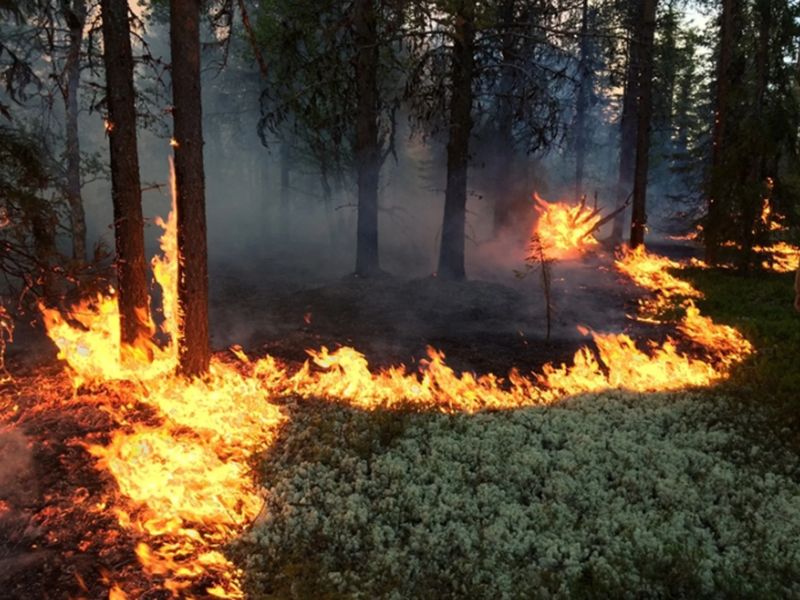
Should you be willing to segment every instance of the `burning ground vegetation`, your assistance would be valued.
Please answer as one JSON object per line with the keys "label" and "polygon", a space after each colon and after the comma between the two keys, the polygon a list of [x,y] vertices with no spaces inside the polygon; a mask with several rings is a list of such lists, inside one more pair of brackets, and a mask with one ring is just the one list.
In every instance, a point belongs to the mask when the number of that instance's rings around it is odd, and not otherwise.
{"label": "burning ground vegetation", "polygon": [[[175,220],[163,221],[162,252],[151,265],[163,297],[163,323],[153,325],[153,340],[133,348],[121,348],[114,291],[85,300],[65,313],[41,306],[43,326],[59,351],[60,365],[12,374],[2,384],[0,579],[11,598],[474,597],[720,596],[794,596],[800,591],[800,491],[797,458],[746,432],[760,426],[749,417],[730,418],[727,402],[708,391],[756,351],[741,333],[700,313],[701,291],[680,276],[682,264],[641,249],[604,257],[610,277],[627,279],[646,292],[630,320],[667,332],[650,341],[619,333],[584,330],[586,341],[567,362],[545,364],[534,373],[478,374],[450,369],[442,352],[431,347],[417,367],[371,368],[365,356],[350,346],[309,350],[306,362],[284,361],[270,355],[250,355],[237,346],[215,356],[205,380],[177,378]],[[592,225],[575,242],[577,256],[595,246]],[[551,233],[539,227],[539,248],[549,252]]]}

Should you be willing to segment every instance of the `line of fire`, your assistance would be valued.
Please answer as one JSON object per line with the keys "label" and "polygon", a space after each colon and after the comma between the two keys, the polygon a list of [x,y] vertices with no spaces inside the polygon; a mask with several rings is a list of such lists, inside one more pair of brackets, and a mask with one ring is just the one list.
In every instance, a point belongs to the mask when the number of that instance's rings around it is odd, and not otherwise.
{"label": "line of fire", "polygon": [[0,1],[0,597],[12,599],[523,598],[800,598],[800,5],[794,0],[347,0],[60,0]]}

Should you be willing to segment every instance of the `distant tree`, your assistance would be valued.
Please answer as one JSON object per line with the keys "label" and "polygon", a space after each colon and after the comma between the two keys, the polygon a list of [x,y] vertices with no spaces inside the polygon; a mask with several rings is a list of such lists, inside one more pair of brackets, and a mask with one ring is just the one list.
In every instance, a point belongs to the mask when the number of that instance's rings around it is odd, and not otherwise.
{"label": "distant tree", "polygon": [[724,1],[721,8],[720,30],[715,87],[715,118],[707,192],[709,200],[704,230],[707,260],[712,263],[719,262],[722,244],[738,249],[737,263],[745,271],[758,262],[754,247],[765,243],[771,235],[771,219],[762,218],[763,206],[768,205],[774,216],[779,215],[787,222],[795,222],[800,198],[797,130],[800,122],[797,76],[794,62],[797,51],[797,20],[800,15],[798,6],[785,0],[756,0],[752,2]]}
{"label": "distant tree", "polygon": [[653,47],[656,24],[657,0],[643,0],[637,34],[637,39],[640,49],[638,87],[636,153],[633,194],[630,246],[635,248],[643,244],[647,220],[646,201],[649,166],[651,119],[652,107]]}
{"label": "distant tree", "polygon": [[484,3],[440,0],[435,2],[414,2],[410,11],[410,26],[420,42],[414,49],[409,102],[417,129],[436,136],[444,129],[447,133],[447,180],[439,262],[439,276],[462,280],[465,276],[465,228],[469,165],[474,146],[471,139],[490,136],[496,141],[489,147],[500,150],[491,162],[500,179],[495,206],[495,231],[511,222],[514,204],[508,192],[509,169],[497,163],[512,163],[516,151],[531,153],[545,149],[565,132],[564,97],[575,88],[576,61],[568,42],[577,38],[574,5],[549,4],[541,5],[506,0]]}
{"label": "distant tree", "polygon": [[653,69],[652,146],[664,156],[668,156],[671,151],[674,130],[674,109],[678,72],[681,65],[682,51],[679,45],[681,36],[680,23],[681,13],[678,9],[676,0],[669,0],[658,8],[656,29],[658,34],[654,41],[653,56]]}
{"label": "distant tree", "polygon": [[524,20],[525,16],[519,13],[519,0],[505,0],[499,4],[497,15],[497,27],[500,38],[499,45],[501,64],[498,68],[496,93],[495,97],[493,127],[489,127],[487,132],[490,137],[489,145],[491,154],[489,166],[494,176],[494,217],[493,228],[496,236],[513,223],[515,206],[514,165],[517,154],[514,131],[515,121],[514,83],[519,78],[516,72],[521,66],[520,41],[515,32],[519,21]]}
{"label": "distant tree", "polygon": [[576,105],[575,112],[574,132],[575,160],[575,199],[580,199],[584,193],[584,175],[588,138],[588,113],[591,96],[593,92],[592,44],[590,26],[591,13],[588,0],[583,0],[581,11],[581,18],[578,54]]}
{"label": "distant tree", "polygon": [[66,164],[66,194],[70,212],[73,258],[78,261],[86,261],[86,222],[81,190],[81,155],[78,128],[79,105],[78,98],[81,75],[81,50],[87,14],[86,0],[73,0],[69,3],[62,2],[62,12],[68,28],[68,46],[64,68],[65,82],[60,85],[65,104],[66,138],[65,150]]}
{"label": "distant tree", "polygon": [[[627,34],[624,86],[620,124],[619,165],[617,192],[618,207],[622,207],[632,196],[635,169],[637,130],[637,119],[639,98],[640,66],[642,51],[637,26],[641,20],[642,2],[631,2],[627,4],[625,27]],[[625,215],[627,211],[620,211],[614,220],[611,239],[616,243],[621,242],[625,225]]]}
{"label": "distant tree", "polygon": [[717,262],[720,243],[720,232],[724,216],[723,163],[728,141],[727,135],[729,99],[731,88],[735,84],[737,77],[733,70],[734,56],[734,27],[736,14],[740,0],[722,0],[721,7],[714,116],[710,183],[708,201],[708,212],[704,227],[705,259],[710,265]]}
{"label": "distant tree", "polygon": [[207,237],[203,151],[201,91],[200,13],[201,0],[173,0],[170,4],[170,35],[174,133],[173,138],[179,262],[178,285],[178,300],[180,317],[179,334],[179,369],[185,375],[191,377],[201,376],[207,372],[210,359],[208,323],[208,290]]}
{"label": "distant tree", "polygon": [[354,42],[357,48],[355,76],[356,80],[356,132],[354,150],[356,165],[358,189],[357,237],[355,273],[360,276],[369,276],[380,272],[378,246],[378,190],[381,159],[381,142],[379,129],[380,107],[378,79],[379,75],[380,41],[378,37],[377,11],[376,0],[353,0],[353,22]]}
{"label": "distant tree", "polygon": [[[81,71],[85,55],[83,45],[87,7],[84,0],[59,1],[38,0],[34,2],[10,3],[13,9],[5,12],[13,18],[2,23],[0,37],[6,37],[8,42],[0,43],[0,65],[9,93],[16,87],[24,97],[11,98],[19,102],[28,121],[34,121],[34,111],[40,112],[43,124],[54,118],[64,123],[64,129],[60,132],[50,124],[47,129],[48,145],[54,152],[52,168],[54,188],[66,203],[71,237],[73,258],[80,262],[86,260],[86,230],[84,210],[81,194],[81,153],[78,135],[79,91],[81,87]],[[63,119],[60,111],[59,98],[63,104]],[[25,89],[35,92],[29,96]],[[0,101],[0,113],[4,105]]]}
{"label": "distant tree", "polygon": [[270,131],[300,147],[294,154],[310,156],[321,173],[324,196],[328,203],[331,193],[330,181],[340,174],[354,175],[358,187],[355,273],[364,278],[380,272],[378,226],[380,169],[391,151],[395,125],[394,116],[403,93],[403,70],[401,66],[403,47],[402,16],[398,9],[401,3],[390,0],[358,0],[344,4],[330,0],[313,3],[295,3],[282,0],[271,0],[260,4],[256,28],[258,41],[270,66],[262,104],[261,134]]}
{"label": "distant tree", "polygon": [[130,35],[128,3],[117,0],[101,0],[102,29],[104,46],[103,54],[106,77],[106,102],[108,110],[107,130],[110,142],[110,157],[114,219],[118,297],[122,342],[133,345],[141,338],[149,336],[151,331],[144,245],[143,223],[136,126],[135,91],[133,81],[133,62]]}
{"label": "distant tree", "polygon": [[451,58],[449,113],[447,152],[447,177],[443,223],[437,274],[440,278],[460,280],[465,279],[465,234],[467,191],[467,173],[469,157],[469,143],[472,125],[473,94],[475,59],[475,0],[460,0],[455,2],[452,14],[453,22],[453,46]]}

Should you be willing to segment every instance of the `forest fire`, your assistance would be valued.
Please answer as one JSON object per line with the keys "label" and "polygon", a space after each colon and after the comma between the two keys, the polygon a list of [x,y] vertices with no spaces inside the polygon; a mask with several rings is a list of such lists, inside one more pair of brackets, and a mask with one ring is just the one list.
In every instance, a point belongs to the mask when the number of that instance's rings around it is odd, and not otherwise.
{"label": "forest fire", "polygon": [[[350,347],[309,351],[310,360],[294,372],[269,356],[252,361],[239,349],[232,349],[236,361],[215,357],[206,379],[187,380],[173,374],[178,361],[174,341],[176,326],[176,227],[173,213],[163,226],[162,255],[152,261],[155,277],[163,292],[165,318],[159,329],[167,343],[149,342],[130,352],[120,346],[115,298],[112,293],[80,303],[67,315],[42,307],[48,334],[59,348],[59,356],[67,362],[74,388],[98,386],[116,390],[120,397],[134,398],[156,410],[156,419],[143,424],[130,416],[130,402],[106,406],[118,424],[109,444],[86,446],[99,467],[114,475],[120,495],[109,502],[121,525],[141,538],[135,553],[148,574],[163,579],[163,586],[177,596],[192,596],[198,582],[211,580],[204,593],[216,597],[242,597],[236,570],[222,552],[222,547],[258,516],[264,502],[249,473],[248,458],[269,446],[284,418],[278,398],[323,398],[367,409],[411,404],[430,410],[473,412],[554,402],[569,395],[615,388],[647,392],[706,385],[725,376],[729,368],[753,350],[737,331],[704,318],[690,300],[702,297],[691,285],[668,272],[680,264],[640,251],[623,253],[616,264],[618,270],[655,295],[654,305],[662,309],[682,298],[687,313],[676,329],[704,351],[706,358],[694,358],[680,351],[678,341],[669,338],[661,345],[650,342],[643,350],[628,335],[590,332],[597,353],[585,347],[577,352],[571,366],[547,366],[532,378],[513,371],[507,376],[459,374],[446,365],[444,354],[431,348],[418,374],[401,366],[373,372],[364,356]],[[589,231],[597,219],[578,207],[548,205],[542,208],[544,223],[570,226],[574,218]],[[568,239],[584,248],[586,234],[568,238],[556,232],[550,240],[566,253]]]}
{"label": "forest fire", "polygon": [[762,263],[762,267],[767,270],[771,270],[780,273],[788,273],[796,271],[800,268],[800,247],[784,242],[778,242],[766,247],[754,247],[755,251],[768,256]]}
{"label": "forest fire", "polygon": [[[754,590],[767,597],[800,596],[800,484],[795,471],[800,428],[795,354],[800,332],[800,188],[795,4],[788,2],[460,2],[111,2],[0,2],[0,596],[18,599],[161,600],[172,598],[502,597],[526,593],[544,597],[728,597]],[[173,206],[151,219],[166,195],[168,161]]]}
{"label": "forest fire", "polygon": [[641,308],[640,313],[645,318],[652,317],[661,311],[671,306],[676,299],[687,298],[699,298],[703,295],[689,283],[674,276],[670,271],[678,269],[681,265],[677,262],[666,257],[649,254],[642,246],[634,250],[623,250],[615,263],[616,268],[631,279],[637,285],[654,293],[654,296],[640,303]]}
{"label": "forest fire", "polygon": [[538,218],[534,230],[534,236],[539,240],[548,258],[562,260],[576,258],[599,243],[593,234],[603,220],[599,210],[586,207],[585,198],[575,206],[562,202],[551,203],[544,200],[535,192],[533,198]]}

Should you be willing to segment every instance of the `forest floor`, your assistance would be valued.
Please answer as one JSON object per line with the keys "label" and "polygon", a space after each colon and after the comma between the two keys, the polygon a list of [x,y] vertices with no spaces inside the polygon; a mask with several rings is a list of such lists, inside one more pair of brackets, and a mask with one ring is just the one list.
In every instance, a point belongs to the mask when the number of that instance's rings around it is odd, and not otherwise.
{"label": "forest floor", "polygon": [[[505,589],[553,589],[553,594],[624,590],[630,582],[613,574],[665,547],[636,540],[638,556],[602,555],[599,562],[587,559],[585,547],[573,557],[563,547],[549,547],[553,560],[526,571],[519,560],[531,547],[486,554],[478,548],[518,544],[517,529],[544,548],[537,518],[556,534],[581,528],[564,516],[527,514],[528,499],[505,503],[507,513],[484,509],[534,483],[521,473],[572,473],[582,464],[614,478],[613,469],[640,469],[635,458],[659,448],[670,478],[697,459],[703,470],[722,463],[717,479],[677,483],[697,486],[695,502],[725,502],[754,519],[779,519],[787,533],[745,528],[728,542],[734,551],[744,546],[763,549],[762,533],[779,541],[761,555],[744,552],[752,576],[730,580],[755,590],[764,584],[757,572],[778,582],[764,590],[782,594],[784,578],[800,575],[800,551],[787,536],[800,540],[800,523],[784,512],[795,505],[799,480],[796,457],[800,376],[795,353],[800,344],[800,321],[791,309],[791,276],[762,273],[744,277],[726,271],[683,270],[705,295],[700,307],[713,318],[740,328],[757,348],[756,354],[734,370],[731,379],[711,390],[674,395],[608,395],[576,401],[555,416],[554,437],[530,424],[542,416],[535,410],[475,418],[409,414],[401,418],[317,403],[300,403],[261,467],[262,480],[284,515],[296,510],[319,526],[280,519],[255,532],[234,552],[248,571],[251,591],[303,595],[315,586],[334,595],[358,588],[382,595],[401,581],[452,596],[494,597]],[[408,281],[390,277],[367,281],[350,277],[308,285],[253,284],[230,273],[213,275],[211,316],[216,349],[238,342],[252,355],[270,354],[297,366],[307,357],[304,349],[353,344],[377,367],[413,362],[424,356],[428,344],[443,350],[455,370],[504,373],[514,366],[525,373],[547,362],[568,362],[585,339],[574,331],[579,323],[601,331],[630,331],[639,340],[664,338],[665,329],[627,320],[639,293],[595,257],[563,273],[554,299],[557,312],[552,341],[545,341],[542,301],[536,278],[503,284],[476,281],[458,284],[426,279]],[[54,348],[34,329],[21,328],[7,358],[15,380],[0,386],[0,413],[13,432],[0,437],[0,587],[13,598],[104,598],[117,583],[133,598],[168,598],[170,593],[154,588],[135,558],[136,536],[121,527],[108,504],[116,485],[110,475],[95,469],[85,444],[105,444],[116,424],[104,408],[111,390],[82,388],[77,395],[56,360]],[[538,497],[583,510],[587,520],[602,518],[591,505],[617,502],[614,490],[572,477],[559,489],[539,489]],[[704,556],[716,569],[692,574],[680,584],[686,593],[715,590],[715,577],[725,577],[743,565],[709,547],[720,542],[688,537],[699,562]],[[622,514],[612,527],[650,527],[668,536],[687,534],[681,527],[669,534],[668,520],[648,521],[644,513]],[[318,482],[309,514],[288,500],[310,471]],[[515,452],[519,444],[553,450],[553,464],[533,466],[529,454]],[[635,497],[645,498],[660,482],[646,478],[627,483]],[[133,404],[132,418],[145,422],[155,418],[146,406],[126,397],[116,400]],[[418,512],[380,504],[387,493],[420,507]],[[668,553],[661,566],[665,583],[684,558]],[[474,574],[448,568],[447,561],[462,562],[475,551]],[[282,545],[284,556],[265,566],[269,541]],[[351,499],[347,512],[326,503],[325,493]],[[696,504],[664,508],[691,519]],[[706,513],[706,526],[722,530],[732,525]],[[751,495],[728,497],[718,486],[748,489]],[[598,544],[615,534],[613,530],[588,530]],[[408,521],[405,525],[369,517],[376,514]],[[364,464],[375,476],[358,483]],[[342,443],[341,429],[360,432]],[[478,505],[464,505],[458,496],[477,498]],[[771,565],[777,550],[788,562]],[[597,496],[584,498],[575,490],[583,487]],[[479,529],[483,541],[462,536]],[[427,451],[417,449],[421,439],[431,440]],[[626,448],[611,456],[606,450],[615,445]],[[214,582],[197,582],[198,593]],[[405,498],[403,488],[422,496]],[[388,575],[382,580],[375,573],[383,567]],[[484,462],[480,452],[498,455]],[[570,560],[584,567],[570,572]],[[498,581],[484,581],[494,569]],[[483,475],[463,478],[469,470]]]}

